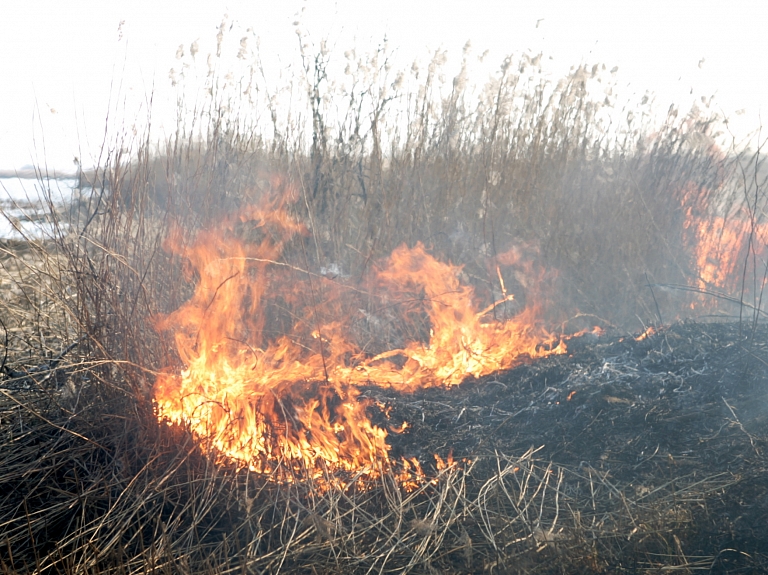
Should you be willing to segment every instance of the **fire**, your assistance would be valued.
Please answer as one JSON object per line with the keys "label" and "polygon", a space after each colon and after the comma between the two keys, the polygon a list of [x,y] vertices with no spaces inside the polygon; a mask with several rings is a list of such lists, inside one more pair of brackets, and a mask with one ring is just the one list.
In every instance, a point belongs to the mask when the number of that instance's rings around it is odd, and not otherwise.
{"label": "fire", "polygon": [[439,455],[435,454],[434,456],[437,470],[442,471],[449,469],[455,466],[456,462],[454,460],[452,452],[449,452],[447,457],[444,461]]}
{"label": "fire", "polygon": [[[729,208],[727,216],[721,215],[701,199],[711,196],[708,190],[690,185],[683,190],[681,204],[686,215],[683,227],[687,231],[685,244],[691,255],[691,262],[696,274],[695,287],[704,295],[723,294],[729,297],[741,298],[758,296],[765,286],[764,272],[768,256],[768,224],[764,220],[764,212],[757,212],[744,205]],[[702,308],[713,310],[718,307],[718,300],[708,297],[700,297],[689,303],[692,310]]]}
{"label": "fire", "polygon": [[[486,374],[511,367],[520,361],[520,356],[539,357],[565,352],[565,344],[545,332],[537,320],[538,307],[531,305],[515,317],[505,322],[485,322],[486,315],[496,306],[512,297],[507,295],[484,310],[478,311],[473,304],[475,297],[473,288],[459,282],[460,268],[440,262],[427,253],[423,245],[418,244],[413,248],[402,246],[395,250],[376,277],[394,292],[414,292],[423,291],[427,305],[426,309],[431,325],[430,337],[427,344],[416,341],[410,342],[403,348],[382,353],[350,370],[339,366],[339,375],[352,383],[372,383],[389,385],[403,392],[434,385],[456,386],[469,376],[479,377]],[[397,356],[408,359],[402,367],[386,360]]]}
{"label": "fire", "polygon": [[[372,477],[391,469],[404,486],[425,476],[417,460],[390,461],[387,428],[370,421],[373,414],[386,421],[390,413],[359,393],[361,384],[387,386],[406,392],[434,385],[454,386],[470,376],[477,377],[518,364],[524,357],[539,357],[565,352],[565,345],[543,329],[534,304],[504,322],[489,317],[496,306],[512,300],[497,266],[502,299],[478,311],[474,289],[461,281],[461,268],[437,260],[421,245],[399,247],[366,278],[368,289],[314,274],[286,263],[281,257],[289,244],[303,241],[308,229],[284,209],[288,194],[246,209],[212,229],[200,232],[191,244],[185,244],[181,230],[172,232],[164,247],[186,261],[189,281],[196,281],[194,295],[176,311],[156,319],[157,330],[173,333],[181,366],[167,369],[156,381],[153,394],[159,420],[189,427],[204,451],[282,482],[311,477],[320,478],[344,472],[359,477]],[[406,322],[408,314],[427,317],[429,336],[374,355],[355,341],[351,324],[361,298],[374,292],[385,292],[389,309],[398,309]],[[406,421],[388,431],[405,434],[409,427]],[[514,254],[499,258],[501,264],[514,260]],[[281,333],[272,332],[279,324]]]}
{"label": "fire", "polygon": [[[696,261],[700,276],[699,287],[704,288],[708,286],[732,290],[736,288],[739,279],[738,266],[743,263],[752,228],[749,222],[738,218],[725,218],[717,216],[708,221],[699,222],[696,231],[697,242]],[[752,248],[759,254],[765,250],[768,239],[768,224],[756,224]]]}
{"label": "fire", "polygon": [[638,336],[634,337],[634,340],[639,342],[649,338],[650,337],[654,335],[657,331],[654,327],[650,326],[649,326]]}
{"label": "fire", "polygon": [[759,306],[760,294],[767,287],[764,275],[768,254],[768,224],[750,221],[736,216],[727,218],[719,216],[712,216],[705,219],[695,220],[688,225],[694,230],[694,264],[698,273],[696,286],[703,295],[690,303],[690,309],[713,311],[720,308],[721,303],[719,298],[706,297],[712,294],[724,294],[727,301],[748,301],[754,297]]}

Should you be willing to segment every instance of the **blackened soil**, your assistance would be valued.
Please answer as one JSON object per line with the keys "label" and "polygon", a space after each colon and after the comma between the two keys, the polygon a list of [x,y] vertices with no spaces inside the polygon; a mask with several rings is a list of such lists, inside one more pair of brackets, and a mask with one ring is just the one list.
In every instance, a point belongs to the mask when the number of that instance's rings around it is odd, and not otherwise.
{"label": "blackened soil", "polygon": [[[402,434],[390,433],[393,456],[417,457],[427,468],[434,454],[477,460],[481,470],[483,461],[497,461],[499,455],[519,456],[533,449],[536,458],[585,476],[587,471],[608,478],[617,491],[631,496],[627,505],[642,505],[662,491],[685,500],[686,520],[680,523],[679,554],[685,546],[688,556],[704,557],[698,567],[715,572],[743,572],[768,569],[768,330],[761,326],[755,333],[738,324],[706,323],[680,323],[639,340],[629,335],[587,336],[570,341],[568,354],[530,362],[509,371],[465,383],[454,389],[433,388],[407,395],[371,388],[365,393],[391,406],[389,425],[396,427],[406,420],[410,427]],[[668,497],[658,505],[672,505]]]}

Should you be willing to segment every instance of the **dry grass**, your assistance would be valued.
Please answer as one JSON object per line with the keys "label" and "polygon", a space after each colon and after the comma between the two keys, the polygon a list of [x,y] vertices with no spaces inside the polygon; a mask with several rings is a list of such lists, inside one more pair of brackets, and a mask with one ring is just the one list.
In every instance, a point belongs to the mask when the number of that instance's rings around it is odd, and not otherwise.
{"label": "dry grass", "polygon": [[[0,524],[2,531],[0,566],[5,572],[36,573],[312,573],[466,573],[497,572],[542,573],[719,569],[728,564],[759,570],[768,558],[759,553],[734,559],[726,555],[740,552],[741,539],[731,540],[729,549],[717,547],[735,533],[760,529],[756,524],[741,524],[728,514],[743,506],[742,513],[758,518],[760,502],[734,503],[752,490],[764,498],[762,485],[764,437],[753,437],[732,425],[711,437],[698,437],[711,452],[728,456],[731,470],[696,463],[697,457],[648,453],[639,461],[632,457],[627,468],[619,464],[622,446],[615,445],[614,464],[606,467],[603,461],[559,464],[542,457],[538,447],[511,456],[497,451],[433,473],[432,480],[407,493],[390,474],[357,487],[340,488],[312,482],[279,485],[262,476],[216,464],[202,454],[185,431],[155,424],[148,409],[116,390],[87,380],[89,371],[73,370],[67,376],[83,390],[77,399],[52,385],[29,386],[33,389],[0,390],[0,419],[2,426]],[[641,430],[628,425],[623,437]],[[753,462],[748,466],[739,461],[745,455]]]}
{"label": "dry grass", "polygon": [[67,285],[68,279],[65,269],[68,262],[58,256],[54,245],[37,242],[16,242],[8,241],[0,245],[0,314],[3,331],[5,360],[2,365],[37,365],[61,352],[63,348],[78,337],[77,326],[67,311],[70,303],[76,299],[76,293],[72,285]]}

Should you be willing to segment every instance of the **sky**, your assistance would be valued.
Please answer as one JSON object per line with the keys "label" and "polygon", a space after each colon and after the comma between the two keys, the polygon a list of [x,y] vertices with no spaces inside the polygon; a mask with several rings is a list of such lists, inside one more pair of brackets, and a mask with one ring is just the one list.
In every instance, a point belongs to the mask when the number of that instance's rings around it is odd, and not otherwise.
{"label": "sky", "polygon": [[507,53],[542,52],[554,73],[566,72],[571,65],[600,63],[619,67],[617,82],[626,93],[652,91],[664,112],[672,102],[687,108],[692,98],[715,96],[714,103],[727,117],[737,139],[760,127],[761,112],[768,112],[768,68],[765,61],[768,2],[740,0],[725,3],[719,0],[570,0],[508,1],[358,0],[232,0],[224,2],[216,0],[3,0],[3,16],[0,20],[0,170],[15,170],[34,163],[62,172],[73,171],[75,157],[86,166],[96,163],[105,138],[105,127],[130,130],[152,110],[152,125],[172,124],[176,93],[169,79],[169,70],[178,65],[177,48],[199,41],[202,49],[212,46],[224,16],[236,32],[252,28],[271,67],[282,67],[298,47],[295,22],[314,40],[326,38],[342,52],[352,46],[374,46],[385,37],[403,63],[441,48],[448,50],[449,57],[459,62],[463,47],[469,39],[476,54],[490,49],[489,60],[498,64]]}

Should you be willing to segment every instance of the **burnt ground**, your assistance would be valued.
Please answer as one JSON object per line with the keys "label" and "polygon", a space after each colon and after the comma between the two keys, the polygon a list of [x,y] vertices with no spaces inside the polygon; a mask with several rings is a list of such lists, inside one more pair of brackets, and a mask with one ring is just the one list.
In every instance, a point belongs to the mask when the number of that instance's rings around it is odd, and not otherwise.
{"label": "burnt ground", "polygon": [[[717,572],[768,572],[768,331],[762,326],[753,336],[736,324],[679,323],[637,342],[632,336],[586,336],[570,342],[568,354],[544,359],[450,389],[433,388],[406,397],[371,388],[368,394],[392,405],[391,424],[407,421],[412,427],[400,435],[391,434],[394,454],[428,461],[431,453],[478,460],[472,474],[487,474],[482,462],[495,467],[499,457],[529,454],[543,465],[566,470],[560,491],[570,494],[572,506],[595,495],[585,493],[587,483],[599,476],[601,497],[613,495],[626,499],[625,509],[636,532],[669,531],[673,548],[637,556],[631,529],[604,569],[662,568],[701,569]],[[641,527],[644,511],[662,512],[665,506],[678,515],[667,526]],[[666,521],[658,515],[649,521]]]}
{"label": "burnt ground", "polygon": [[[373,406],[370,414],[377,424],[395,429],[407,420],[410,428],[388,435],[393,458],[418,458],[428,477],[408,492],[389,474],[368,483],[325,488],[308,481],[280,485],[236,468],[218,465],[202,453],[186,430],[157,424],[151,409],[112,385],[117,371],[52,365],[26,376],[6,365],[0,389],[0,569],[8,573],[355,573],[552,574],[577,573],[768,573],[768,328],[747,334],[737,323],[678,323],[640,341],[629,335],[586,336],[568,341],[569,354],[538,360],[451,389],[433,388],[408,395],[372,386],[363,393],[389,409],[389,420]],[[456,464],[439,471],[433,453],[447,459],[450,452]]]}
{"label": "burnt ground", "polygon": [[389,394],[373,387],[368,394],[392,404],[391,425],[407,421],[413,428],[392,441],[397,454],[422,458],[425,450],[444,454],[451,449],[456,457],[488,455],[498,451],[509,453],[534,447],[541,448],[537,455],[568,466],[586,461],[606,468],[630,464],[640,471],[648,463],[675,459],[675,466],[718,464],[723,458],[716,450],[727,436],[733,446],[742,444],[741,438],[768,433],[768,343],[763,329],[750,344],[745,334],[740,344],[738,325],[681,323],[637,342],[632,336],[614,338],[587,336],[570,342],[567,355],[549,357],[449,389],[433,388],[409,395]]}

